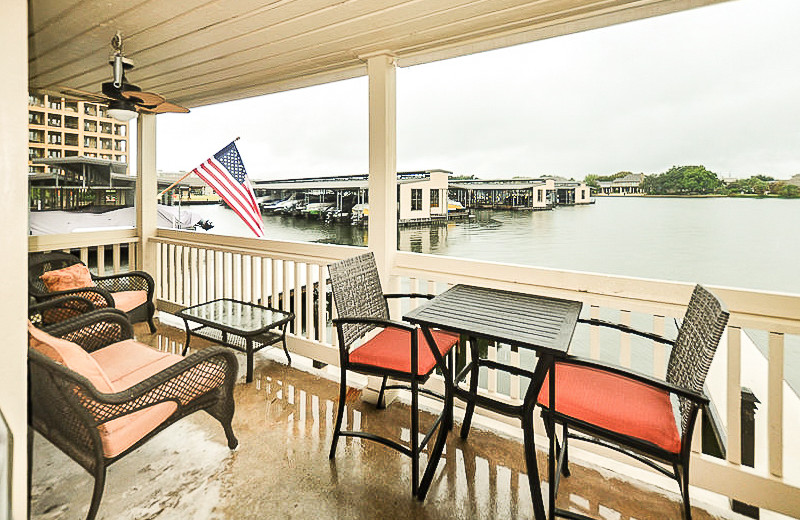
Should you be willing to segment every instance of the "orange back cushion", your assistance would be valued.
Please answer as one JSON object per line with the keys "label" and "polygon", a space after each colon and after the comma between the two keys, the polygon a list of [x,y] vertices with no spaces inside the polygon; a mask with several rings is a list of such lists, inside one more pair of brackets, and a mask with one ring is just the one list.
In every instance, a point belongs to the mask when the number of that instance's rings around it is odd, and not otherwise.
{"label": "orange back cushion", "polygon": [[56,270],[45,272],[40,277],[48,291],[52,292],[96,286],[87,267],[84,264],[78,263],[68,267]]}
{"label": "orange back cushion", "polygon": [[100,393],[115,393],[112,383],[97,362],[80,346],[64,339],[55,337],[37,328],[29,320],[28,324],[29,340],[29,346],[46,356],[87,378]]}

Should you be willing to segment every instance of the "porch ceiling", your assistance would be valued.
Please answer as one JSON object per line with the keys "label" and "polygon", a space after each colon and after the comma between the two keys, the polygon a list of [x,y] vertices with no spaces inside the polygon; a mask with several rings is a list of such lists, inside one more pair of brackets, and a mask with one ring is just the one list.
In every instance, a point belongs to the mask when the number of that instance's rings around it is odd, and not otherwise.
{"label": "porch ceiling", "polygon": [[176,0],[29,0],[29,81],[31,89],[52,89],[63,86],[98,92],[103,81],[108,81],[112,72],[108,64],[111,37],[119,29],[125,38],[125,52],[136,64],[128,79],[145,90],[158,92],[175,102],[192,107],[306,86],[366,74],[364,56],[385,50],[396,56],[401,67],[561,35],[720,2],[726,0]]}

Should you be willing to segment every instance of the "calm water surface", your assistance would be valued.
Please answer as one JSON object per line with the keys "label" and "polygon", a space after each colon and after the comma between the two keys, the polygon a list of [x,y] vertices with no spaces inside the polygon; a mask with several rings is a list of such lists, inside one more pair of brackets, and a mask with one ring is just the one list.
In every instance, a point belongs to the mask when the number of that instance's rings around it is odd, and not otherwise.
{"label": "calm water surface", "polygon": [[[800,200],[709,198],[664,198],[612,197],[599,199],[592,206],[564,207],[542,212],[478,211],[475,219],[442,226],[404,228],[399,231],[400,250],[553,268],[793,293],[800,295]],[[328,224],[293,217],[264,216],[267,238],[365,246],[367,239],[367,229],[343,224]],[[194,207],[190,209],[215,223],[213,232],[246,236],[250,233],[231,211],[218,206]]]}

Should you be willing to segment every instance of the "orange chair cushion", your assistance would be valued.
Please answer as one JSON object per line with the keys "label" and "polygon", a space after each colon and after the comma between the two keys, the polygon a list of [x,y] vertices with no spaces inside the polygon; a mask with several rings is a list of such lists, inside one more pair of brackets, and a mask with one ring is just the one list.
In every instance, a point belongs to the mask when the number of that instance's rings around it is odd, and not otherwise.
{"label": "orange chair cushion", "polygon": [[96,286],[87,267],[84,264],[78,263],[68,267],[43,273],[40,277],[48,291],[52,292],[82,288]]}
{"label": "orange chair cushion", "polygon": [[29,320],[28,324],[29,340],[29,346],[88,379],[100,393],[114,393],[113,385],[103,370],[93,357],[77,344],[64,339],[55,337],[37,328]]}
{"label": "orange chair cushion", "polygon": [[[556,411],[579,420],[619,433],[651,443],[673,453],[679,453],[681,442],[669,393],[619,375],[588,367],[556,363]],[[539,403],[549,408],[549,374],[539,394]]]}
{"label": "orange chair cushion", "polygon": [[115,305],[116,308],[124,312],[128,312],[143,304],[147,301],[147,291],[143,290],[136,290],[134,291],[121,291],[112,293]]}
{"label": "orange chair cushion", "polygon": [[[390,327],[385,329],[362,345],[350,352],[349,359],[351,363],[363,364],[411,374],[411,331]],[[432,371],[436,363],[435,358],[421,330],[417,328],[418,340],[418,374],[425,375]],[[433,329],[432,333],[440,354],[445,355],[460,339],[458,334]]]}

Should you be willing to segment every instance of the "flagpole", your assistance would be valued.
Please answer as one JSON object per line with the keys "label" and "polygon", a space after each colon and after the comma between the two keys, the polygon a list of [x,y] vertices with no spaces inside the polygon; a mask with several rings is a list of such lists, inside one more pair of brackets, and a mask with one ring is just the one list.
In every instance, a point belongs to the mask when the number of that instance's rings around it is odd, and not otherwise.
{"label": "flagpole", "polygon": [[[165,193],[176,186],[178,184],[187,177],[193,173],[193,170],[187,173],[180,178],[162,191],[156,196],[160,197]],[[238,136],[232,141],[234,142],[239,140],[241,138]]]}

